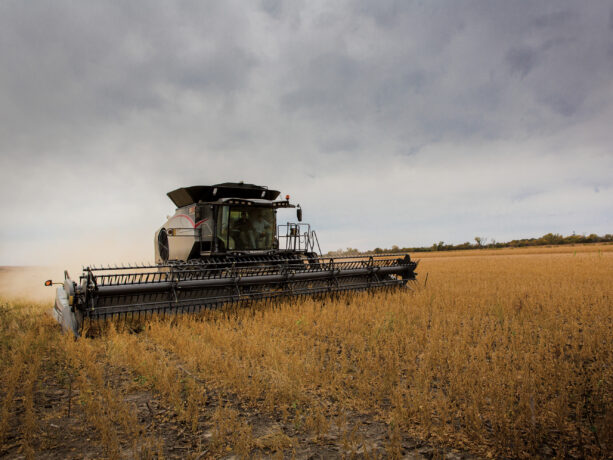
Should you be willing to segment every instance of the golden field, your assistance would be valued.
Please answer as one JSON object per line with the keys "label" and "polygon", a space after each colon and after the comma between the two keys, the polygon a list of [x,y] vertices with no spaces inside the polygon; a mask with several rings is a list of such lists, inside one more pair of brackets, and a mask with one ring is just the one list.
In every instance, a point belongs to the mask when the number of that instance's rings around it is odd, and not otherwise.
{"label": "golden field", "polygon": [[329,458],[410,458],[607,457],[613,448],[613,244],[541,248],[481,250],[419,254],[418,281],[411,290],[356,295],[317,301],[310,300],[149,322],[138,334],[126,327],[110,325],[94,338],[76,340],[62,334],[47,312],[51,305],[6,298],[0,304],[0,455],[13,458],[214,458],[228,457]]}

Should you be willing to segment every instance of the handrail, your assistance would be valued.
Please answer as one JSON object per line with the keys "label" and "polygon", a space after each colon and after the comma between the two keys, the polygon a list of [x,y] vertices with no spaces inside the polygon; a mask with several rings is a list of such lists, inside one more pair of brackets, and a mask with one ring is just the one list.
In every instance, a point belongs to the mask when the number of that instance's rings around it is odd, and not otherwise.
{"label": "handrail", "polygon": [[[316,233],[311,228],[309,223],[289,223],[278,225],[277,233],[277,237],[279,241],[279,248],[291,251],[306,252],[315,252],[315,248],[317,248],[317,252],[321,255],[321,251]],[[283,246],[282,240],[285,242]]]}

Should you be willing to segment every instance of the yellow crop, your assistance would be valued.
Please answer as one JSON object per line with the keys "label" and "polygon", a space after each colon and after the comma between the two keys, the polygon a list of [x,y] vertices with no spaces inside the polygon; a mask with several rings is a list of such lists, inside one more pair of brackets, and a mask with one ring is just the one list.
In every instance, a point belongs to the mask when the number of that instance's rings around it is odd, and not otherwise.
{"label": "yellow crop", "polygon": [[61,334],[51,318],[42,312],[51,306],[6,300],[0,308],[0,455],[35,457],[39,452],[65,450],[66,456],[214,458],[233,453],[242,457],[297,454],[308,450],[326,456],[399,457],[421,442],[440,451],[463,450],[481,456],[500,457],[567,456],[606,457],[613,449],[613,245],[466,251],[424,254],[419,267],[419,282],[410,290],[343,296],[335,299],[291,301],[279,305],[172,318],[148,323],[138,335],[121,326],[107,328],[96,338],[74,340]]}

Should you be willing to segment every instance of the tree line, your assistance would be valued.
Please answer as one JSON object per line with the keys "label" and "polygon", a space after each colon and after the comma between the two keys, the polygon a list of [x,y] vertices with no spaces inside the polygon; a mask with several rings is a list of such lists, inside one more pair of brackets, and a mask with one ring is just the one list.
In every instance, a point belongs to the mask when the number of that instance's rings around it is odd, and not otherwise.
{"label": "tree line", "polygon": [[517,239],[506,242],[497,242],[496,240],[478,236],[474,237],[474,243],[469,242],[453,245],[440,241],[429,246],[423,247],[401,247],[394,245],[390,248],[382,248],[378,247],[372,250],[361,251],[356,248],[339,249],[335,251],[330,251],[325,255],[332,256],[346,256],[362,254],[384,254],[402,252],[426,252],[460,250],[491,248],[506,248],[540,246],[565,245],[592,243],[609,243],[613,242],[613,234],[607,234],[600,236],[596,234],[584,235],[578,235],[574,234],[566,236],[555,233],[549,233],[537,238],[531,238]]}

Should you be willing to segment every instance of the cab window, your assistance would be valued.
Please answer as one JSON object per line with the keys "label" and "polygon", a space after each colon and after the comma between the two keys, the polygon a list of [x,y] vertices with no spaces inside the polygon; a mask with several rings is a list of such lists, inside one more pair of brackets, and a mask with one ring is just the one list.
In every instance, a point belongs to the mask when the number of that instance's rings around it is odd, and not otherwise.
{"label": "cab window", "polygon": [[219,211],[218,228],[217,235],[222,241],[226,250],[269,250],[273,248],[275,232],[275,225],[274,210],[270,208],[246,206],[235,206],[229,207],[225,206]]}

